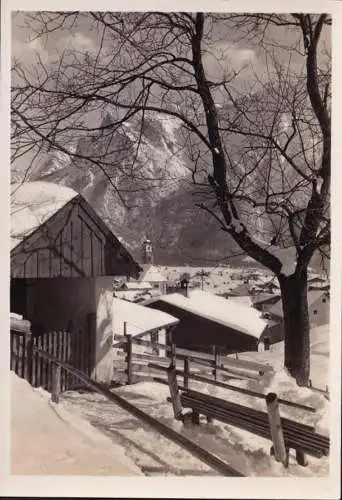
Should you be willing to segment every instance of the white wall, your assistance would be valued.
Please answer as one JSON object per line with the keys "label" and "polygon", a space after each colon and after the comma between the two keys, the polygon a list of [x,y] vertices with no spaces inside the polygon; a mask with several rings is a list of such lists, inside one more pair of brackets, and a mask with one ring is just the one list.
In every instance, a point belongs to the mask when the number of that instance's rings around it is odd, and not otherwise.
{"label": "white wall", "polygon": [[113,306],[113,288],[112,284],[115,277],[113,276],[104,276],[95,278],[95,296],[96,318],[96,367],[93,375],[98,380],[104,382],[109,382],[113,380],[114,366],[114,351],[112,348],[112,328]]}

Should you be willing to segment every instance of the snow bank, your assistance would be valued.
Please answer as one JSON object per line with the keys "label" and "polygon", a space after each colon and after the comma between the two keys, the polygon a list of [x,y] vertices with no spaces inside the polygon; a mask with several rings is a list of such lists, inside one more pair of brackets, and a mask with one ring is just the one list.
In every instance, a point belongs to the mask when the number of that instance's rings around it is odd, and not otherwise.
{"label": "snow bank", "polygon": [[44,391],[34,389],[25,381],[19,378],[11,371],[11,474],[60,475],[113,475],[117,476],[142,475],[141,471],[134,464],[125,454],[125,450],[97,430],[74,412],[66,409],[61,402],[58,406],[50,402],[50,395]]}
{"label": "snow bank", "polygon": [[27,182],[20,184],[15,184],[11,186],[11,249],[17,246],[22,240],[28,236],[57,212],[72,199],[78,195],[73,189],[47,182],[38,181],[36,182]]}

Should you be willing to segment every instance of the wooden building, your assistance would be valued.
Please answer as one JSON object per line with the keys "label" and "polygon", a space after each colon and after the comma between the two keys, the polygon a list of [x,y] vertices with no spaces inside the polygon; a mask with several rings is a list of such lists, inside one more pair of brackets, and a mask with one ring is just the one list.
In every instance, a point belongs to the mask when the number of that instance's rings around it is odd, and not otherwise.
{"label": "wooden building", "polygon": [[[309,315],[310,323],[311,327],[315,327],[330,323],[329,322],[330,310],[330,303],[329,294],[323,291],[318,291],[308,290],[308,303]],[[282,301],[280,300],[270,308],[268,312],[274,320],[283,321],[283,310]]]}
{"label": "wooden building", "polygon": [[71,189],[46,182],[29,182],[16,186],[12,186],[11,205],[11,312],[19,314],[32,323],[32,331],[35,336],[52,330],[71,331],[81,331],[93,337],[94,355],[94,370],[102,361],[111,342],[106,340],[109,334],[106,329],[106,301],[113,296],[112,284],[115,276],[138,278],[141,269],[129,253],[83,197]]}
{"label": "wooden building", "polygon": [[180,347],[203,352],[211,352],[214,345],[222,353],[227,354],[248,351],[257,351],[259,342],[263,341],[264,336],[267,335],[268,323],[260,317],[260,312],[248,306],[204,292],[195,290],[189,292],[189,296],[185,297],[180,294],[170,294],[150,300],[145,303],[149,308],[154,308],[172,315],[180,320],[172,332],[172,342]]}

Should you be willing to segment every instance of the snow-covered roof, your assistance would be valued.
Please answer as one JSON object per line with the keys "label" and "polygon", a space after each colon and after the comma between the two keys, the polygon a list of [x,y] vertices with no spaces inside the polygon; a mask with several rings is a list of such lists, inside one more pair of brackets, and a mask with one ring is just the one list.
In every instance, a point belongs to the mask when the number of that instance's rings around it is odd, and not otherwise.
{"label": "snow-covered roof", "polygon": [[167,280],[160,271],[157,267],[151,264],[152,265],[143,265],[143,272],[141,276],[140,277],[140,282],[159,283],[166,282]]}
{"label": "snow-covered roof", "polygon": [[251,336],[255,338],[259,338],[267,326],[267,322],[261,318],[260,312],[249,306],[234,301],[230,299],[225,299],[216,295],[198,290],[189,291],[188,297],[178,294],[164,295],[158,299],[209,320]]}
{"label": "snow-covered roof", "polygon": [[251,297],[253,304],[261,304],[265,302],[275,300],[277,297],[277,300],[280,300],[280,295],[276,295],[271,293],[259,293],[259,294],[252,296]]}
{"label": "snow-covered roof", "polygon": [[152,288],[151,284],[148,282],[132,281],[128,282],[128,281],[124,283],[124,287],[122,288],[129,290],[148,290]]}
{"label": "snow-covered roof", "polygon": [[15,247],[43,224],[71,200],[79,194],[72,189],[52,183],[39,181],[33,182],[26,182],[19,184],[15,184],[11,186],[11,250]]}
{"label": "snow-covered roof", "polygon": [[142,334],[151,330],[164,328],[178,323],[180,320],[169,314],[153,309],[113,297],[113,333],[117,335],[123,335],[124,331],[124,324],[126,321],[126,333],[134,336]]}

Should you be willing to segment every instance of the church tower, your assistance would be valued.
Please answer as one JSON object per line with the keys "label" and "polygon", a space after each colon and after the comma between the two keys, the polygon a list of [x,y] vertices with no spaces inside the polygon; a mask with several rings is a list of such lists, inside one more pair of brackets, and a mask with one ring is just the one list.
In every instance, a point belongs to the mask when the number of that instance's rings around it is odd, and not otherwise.
{"label": "church tower", "polygon": [[153,249],[151,241],[147,238],[146,238],[143,243],[142,248],[142,263],[145,264],[153,264],[154,262]]}

